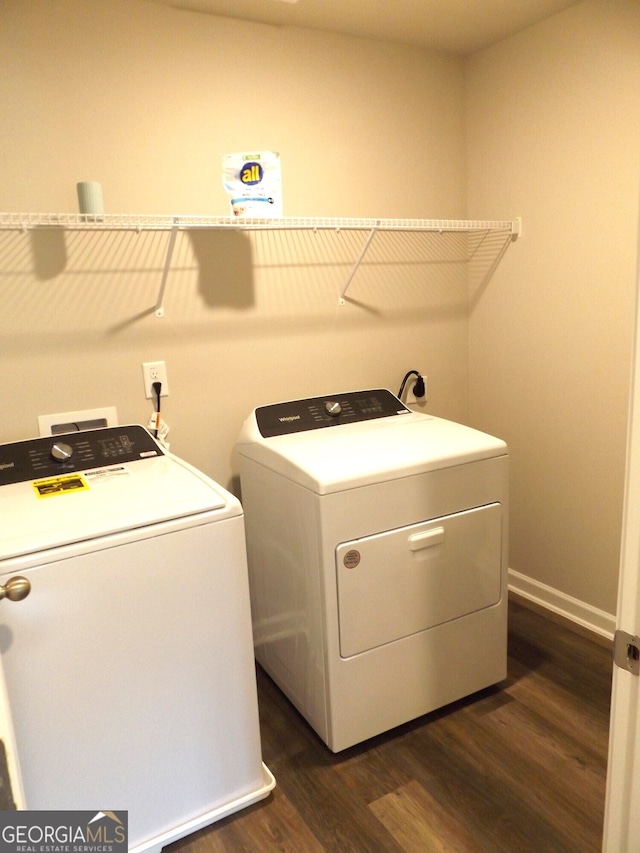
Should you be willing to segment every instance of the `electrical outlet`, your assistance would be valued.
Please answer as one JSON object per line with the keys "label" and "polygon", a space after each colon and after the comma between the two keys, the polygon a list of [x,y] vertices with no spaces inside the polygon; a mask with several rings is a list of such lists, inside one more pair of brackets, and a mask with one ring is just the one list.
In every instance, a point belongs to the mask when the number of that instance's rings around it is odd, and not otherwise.
{"label": "electrical outlet", "polygon": [[152,386],[154,382],[161,382],[161,390],[160,397],[166,397],[169,393],[168,380],[165,361],[155,361],[142,363],[143,377],[144,381],[145,397],[148,399],[155,398],[155,393]]}
{"label": "electrical outlet", "polygon": [[426,406],[427,400],[427,377],[423,376],[425,387],[425,393],[423,397],[416,397],[414,393],[414,388],[416,381],[416,377],[411,377],[408,383],[408,388],[406,392],[405,403],[407,406],[415,408],[422,408]]}

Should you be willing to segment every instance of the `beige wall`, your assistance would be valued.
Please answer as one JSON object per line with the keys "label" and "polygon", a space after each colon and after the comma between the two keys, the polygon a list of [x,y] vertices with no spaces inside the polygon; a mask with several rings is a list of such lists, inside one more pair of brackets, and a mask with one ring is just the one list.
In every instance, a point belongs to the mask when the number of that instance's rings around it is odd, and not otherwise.
{"label": "beige wall", "polygon": [[511,519],[510,566],[520,573],[609,613],[615,613],[633,311],[640,177],[640,5],[634,0],[589,0],[470,59],[467,65],[469,214],[476,217],[496,208],[524,218],[524,234],[517,251],[509,252],[489,286],[472,300],[470,327],[470,417],[474,424],[507,439],[511,450]]}
{"label": "beige wall", "polygon": [[282,156],[284,212],[289,216],[524,218],[524,237],[509,249],[494,278],[480,290],[472,279],[470,321],[464,272],[444,253],[441,244],[376,240],[372,260],[354,279],[348,304],[338,308],[337,297],[358,248],[355,235],[246,238],[220,235],[181,236],[167,289],[164,320],[153,316],[167,237],[153,234],[111,234],[96,240],[84,234],[0,233],[0,441],[34,435],[37,414],[116,404],[121,421],[146,421],[150,407],[142,396],[141,361],[166,359],[172,393],[163,405],[174,450],[227,486],[235,473],[233,444],[242,420],[254,406],[279,399],[366,386],[397,387],[405,371],[415,366],[429,375],[429,411],[491,431],[509,441],[512,455],[512,567],[523,574],[610,613],[615,608],[638,201],[639,5],[631,0],[587,1],[466,61],[365,40],[231,22],[133,0],[29,0],[4,0],[0,32],[1,210],[76,210],[75,181],[101,180],[108,212],[225,215],[228,205],[220,181],[220,156],[249,147],[279,150]]}
{"label": "beige wall", "polygon": [[[0,51],[4,73],[0,81],[1,210],[75,211],[77,180],[100,180],[108,213],[228,214],[228,201],[221,182],[222,154],[254,148],[280,151],[286,216],[413,217],[464,218],[466,201],[464,150],[464,74],[462,60],[366,40],[239,23],[134,0],[30,0],[3,3]],[[235,470],[232,449],[242,422],[255,405],[291,398],[380,385],[397,391],[404,373],[413,367],[430,374],[430,410],[458,419],[466,418],[468,405],[466,285],[461,266],[436,264],[425,270],[413,241],[404,242],[402,253],[380,237],[374,241],[372,260],[352,282],[349,304],[338,308],[338,296],[365,235],[268,235],[254,242],[241,235],[181,235],[167,286],[164,320],[153,316],[167,236],[116,234],[100,238],[52,233],[0,234],[0,341],[0,440],[20,439],[35,432],[37,414],[116,404],[121,422],[148,420],[149,406],[143,397],[141,361],[166,359],[171,395],[163,405],[173,450],[227,486]]]}

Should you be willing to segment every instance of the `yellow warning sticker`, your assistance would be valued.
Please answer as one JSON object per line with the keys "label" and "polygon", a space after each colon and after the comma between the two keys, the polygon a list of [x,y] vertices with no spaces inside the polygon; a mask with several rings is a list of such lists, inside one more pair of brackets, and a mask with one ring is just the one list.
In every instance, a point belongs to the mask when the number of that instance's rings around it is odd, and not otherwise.
{"label": "yellow warning sticker", "polygon": [[89,489],[89,485],[81,475],[74,474],[57,477],[33,482],[33,486],[36,493],[37,497],[42,498],[57,495],[66,494]]}

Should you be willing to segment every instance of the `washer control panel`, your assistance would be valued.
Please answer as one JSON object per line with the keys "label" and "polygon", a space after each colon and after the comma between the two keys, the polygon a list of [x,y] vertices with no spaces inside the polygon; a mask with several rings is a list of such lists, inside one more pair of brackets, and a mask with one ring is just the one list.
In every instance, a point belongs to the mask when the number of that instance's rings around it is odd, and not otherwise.
{"label": "washer control panel", "polygon": [[37,438],[0,445],[0,485],[57,476],[62,473],[72,473],[99,467],[120,464],[164,455],[163,451],[146,429],[139,425],[119,426],[63,434],[56,436]]}
{"label": "washer control panel", "polygon": [[264,438],[335,426],[341,424],[354,423],[404,414],[411,412],[399,399],[386,389],[353,392],[326,397],[317,397],[280,403],[257,408],[255,413],[258,429]]}

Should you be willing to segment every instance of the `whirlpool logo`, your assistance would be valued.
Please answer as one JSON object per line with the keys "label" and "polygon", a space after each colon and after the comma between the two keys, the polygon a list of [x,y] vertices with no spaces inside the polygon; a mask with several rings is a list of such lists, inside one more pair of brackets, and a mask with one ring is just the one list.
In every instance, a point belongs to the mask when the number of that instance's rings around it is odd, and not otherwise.
{"label": "whirlpool logo", "polygon": [[0,815],[0,853],[76,853],[126,853],[128,846],[128,811],[2,811]]}

